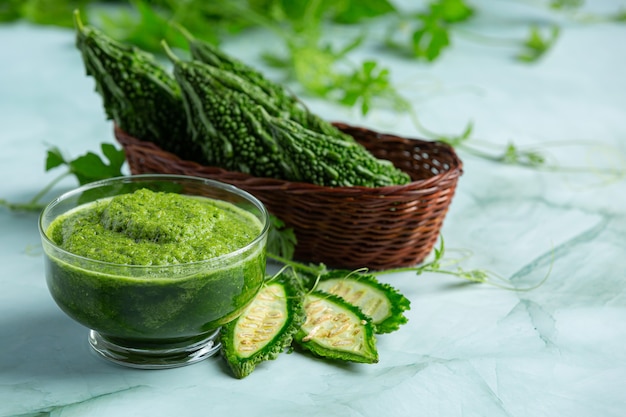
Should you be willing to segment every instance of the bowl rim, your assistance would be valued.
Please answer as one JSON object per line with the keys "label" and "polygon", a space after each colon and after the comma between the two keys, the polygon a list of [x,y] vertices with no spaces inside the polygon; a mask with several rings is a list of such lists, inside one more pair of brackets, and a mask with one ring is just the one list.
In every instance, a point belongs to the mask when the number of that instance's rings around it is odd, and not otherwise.
{"label": "bowl rim", "polygon": [[[61,194],[49,202],[40,213],[38,220],[38,229],[42,240],[69,259],[75,259],[80,261],[113,268],[117,267],[126,269],[161,270],[190,267],[217,265],[225,265],[224,260],[235,257],[257,246],[259,242],[267,237],[271,223],[268,210],[262,202],[252,194],[240,188],[230,184],[215,180],[190,175],[168,174],[133,174],[125,176],[120,176],[91,182],[72,189]],[[261,230],[251,242],[234,251],[208,259],[197,261],[176,264],[146,265],[124,264],[109,262],[78,255],[60,247],[46,233],[43,224],[45,216],[50,210],[63,201],[86,191],[107,185],[122,183],[144,182],[150,180],[158,181],[179,180],[196,182],[226,191],[244,198],[254,205],[260,212],[261,216],[265,221]],[[123,278],[135,278],[130,275]]]}

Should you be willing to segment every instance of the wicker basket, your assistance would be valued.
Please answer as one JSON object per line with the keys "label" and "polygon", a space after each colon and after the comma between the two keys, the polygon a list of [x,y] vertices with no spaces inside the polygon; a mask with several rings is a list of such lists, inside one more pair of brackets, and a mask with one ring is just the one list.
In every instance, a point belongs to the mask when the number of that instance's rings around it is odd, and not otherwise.
{"label": "wicker basket", "polygon": [[298,241],[295,258],[302,261],[323,263],[330,267],[350,269],[364,267],[378,270],[419,264],[431,251],[436,241],[462,171],[462,162],[451,147],[443,143],[403,138],[343,124],[335,124],[338,128],[351,135],[379,158],[388,159],[411,176],[413,181],[409,184],[376,188],[356,187],[326,187],[305,183],[298,183],[269,178],[261,178],[183,160],[151,143],[138,140],[115,127],[115,136],[125,151],[132,174],[155,173],[180,174],[212,179],[232,184],[253,194],[265,204],[268,210],[294,229]]}

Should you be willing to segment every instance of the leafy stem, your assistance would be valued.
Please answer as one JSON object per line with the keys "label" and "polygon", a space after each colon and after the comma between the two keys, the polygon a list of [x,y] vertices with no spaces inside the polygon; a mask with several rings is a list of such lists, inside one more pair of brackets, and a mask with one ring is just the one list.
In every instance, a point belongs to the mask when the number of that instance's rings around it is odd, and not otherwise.
{"label": "leafy stem", "polygon": [[[518,166],[546,172],[558,172],[572,174],[576,173],[601,175],[617,180],[626,177],[626,162],[619,152],[615,152],[611,149],[603,149],[611,159],[612,166],[599,168],[592,166],[587,167],[581,166],[564,166],[554,163],[550,163],[550,158],[545,149],[551,146],[573,145],[596,149],[600,146],[596,143],[581,141],[573,141],[557,143],[541,143],[541,151],[538,146],[528,147],[522,147],[512,142],[502,145],[487,141],[472,139],[473,123],[469,122],[460,134],[443,134],[432,131],[423,125],[414,111],[410,110],[409,114],[415,127],[426,136],[432,139],[444,142],[471,155],[496,163]],[[603,148],[611,148],[607,144]]]}
{"label": "leafy stem", "polygon": [[434,132],[425,127],[420,121],[415,112],[410,112],[411,118],[417,129],[433,139],[447,143],[455,148],[460,149],[480,158],[499,163],[510,165],[515,165],[532,168],[538,168],[545,164],[546,158],[541,152],[534,150],[524,150],[510,142],[503,148],[499,146],[499,151],[489,153],[469,143],[473,130],[473,123],[470,121],[461,133],[456,135],[445,135]]}
{"label": "leafy stem", "polygon": [[3,199],[0,199],[0,206],[4,206],[10,210],[17,211],[33,211],[31,212],[39,211],[43,209],[45,205],[41,203],[42,198],[57,184],[63,179],[72,173],[68,171],[58,176],[49,183],[41,190],[29,201],[26,203],[12,203],[7,201]]}
{"label": "leafy stem", "polygon": [[277,262],[290,267],[294,270],[305,273],[311,276],[317,276],[322,274],[326,272],[327,270],[326,266],[322,263],[318,264],[305,264],[279,255],[268,251],[267,257]]}
{"label": "leafy stem", "polygon": [[[552,267],[538,283],[529,287],[520,288],[513,285],[503,277],[484,269],[477,269],[467,270],[460,267],[453,269],[451,267],[459,264],[466,258],[447,260],[445,256],[445,244],[442,236],[439,247],[433,248],[433,258],[429,261],[416,266],[393,268],[377,271],[370,271],[366,268],[361,268],[353,271],[353,273],[367,272],[377,276],[395,273],[413,272],[419,275],[426,273],[435,273],[453,276],[469,282],[488,284],[503,289],[515,291],[529,291],[539,287],[545,282],[550,274]],[[303,274],[311,281],[315,281],[321,275],[329,271],[323,263],[315,264],[305,264],[294,260],[289,256],[285,256],[268,249],[267,257],[281,264],[285,267],[290,267],[294,272]],[[280,239],[280,235],[289,232],[289,237],[282,240],[290,242],[294,247],[288,253],[293,254],[296,242],[292,229],[284,228],[276,230],[271,240]]]}
{"label": "leafy stem", "polygon": [[554,46],[560,34],[560,26],[553,24],[546,29],[542,28],[537,25],[531,25],[529,29],[528,34],[525,39],[500,38],[479,33],[462,28],[455,28],[455,34],[462,36],[469,40],[485,44],[497,46],[521,48],[521,51],[514,57],[519,61],[529,63],[537,62],[541,58]]}
{"label": "leafy stem", "polygon": [[[466,270],[460,267],[453,269],[448,269],[448,265],[444,264],[445,247],[443,238],[441,238],[439,247],[433,250],[433,259],[427,262],[414,267],[409,267],[395,268],[382,271],[375,271],[371,274],[378,275],[406,272],[414,272],[418,275],[426,273],[435,273],[449,275],[474,283],[485,283],[503,289],[514,291],[531,291],[543,285],[550,275],[552,268],[552,264],[544,277],[538,282],[532,286],[519,288],[513,285],[505,278],[499,275],[484,269],[476,269]],[[448,263],[452,265],[457,265],[464,259],[458,259]]]}
{"label": "leafy stem", "polygon": [[92,152],[89,152],[72,160],[66,159],[57,147],[50,147],[47,152],[45,170],[49,171],[60,166],[66,166],[68,170],[55,178],[38,192],[31,200],[25,203],[14,203],[0,198],[0,207],[5,207],[10,210],[19,211],[28,211],[33,212],[40,211],[45,206],[41,202],[45,195],[50,192],[55,185],[68,176],[73,175],[76,177],[80,185],[99,180],[123,175],[121,169],[125,161],[124,151],[116,149],[114,145],[102,143],[101,149],[108,162],[104,162],[99,156]]}

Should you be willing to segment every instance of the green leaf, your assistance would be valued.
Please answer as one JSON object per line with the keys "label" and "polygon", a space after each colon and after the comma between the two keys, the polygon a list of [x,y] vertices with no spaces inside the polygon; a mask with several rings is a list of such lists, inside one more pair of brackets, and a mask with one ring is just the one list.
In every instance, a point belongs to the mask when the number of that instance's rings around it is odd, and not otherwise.
{"label": "green leaf", "polygon": [[423,58],[431,62],[440,56],[441,52],[450,45],[449,30],[443,21],[431,15],[425,14],[418,16],[422,22],[422,26],[412,33],[412,47],[413,55],[418,58]]}
{"label": "green leaf", "polygon": [[169,45],[185,49],[187,44],[182,34],[178,31],[173,29],[172,22],[173,11],[155,6],[144,0],[131,0],[132,9],[118,13],[115,17],[105,14],[99,16],[102,22],[103,30],[108,33],[114,38],[125,43],[131,44],[147,51],[162,53],[161,42],[164,38]]}
{"label": "green leaf", "polygon": [[325,96],[333,85],[336,77],[334,66],[336,62],[336,56],[330,48],[313,45],[304,45],[300,46],[292,44],[290,48],[293,70],[296,80],[309,91],[321,96]]}
{"label": "green leaf", "polygon": [[533,25],[530,29],[529,35],[522,45],[524,49],[516,58],[520,61],[525,62],[535,62],[541,58],[555,43],[558,38],[560,31],[560,27],[557,25],[553,25],[550,29],[549,35],[545,36],[537,25]]}
{"label": "green leaf", "polygon": [[319,12],[321,8],[316,5],[320,3],[319,1],[299,0],[279,0],[280,7],[286,18],[293,21],[304,19],[308,15],[310,19],[314,14],[317,21],[320,17]]}
{"label": "green leaf", "polygon": [[366,115],[375,102],[385,102],[395,109],[400,110],[405,110],[409,105],[407,101],[396,91],[391,82],[389,69],[383,68],[379,68],[377,61],[369,60],[362,63],[362,66],[350,74],[344,76],[338,84],[336,90],[341,93],[340,103],[347,106],[353,106],[360,104],[362,114]]}
{"label": "green leaf", "polygon": [[45,172],[62,165],[67,163],[66,162],[60,150],[56,147],[51,147],[53,148],[48,149],[47,154],[45,166]]}
{"label": "green leaf", "polygon": [[334,53],[336,60],[343,59],[351,52],[360,46],[363,42],[366,37],[365,33],[360,35],[356,37],[351,41]]}
{"label": "green leaf", "polygon": [[584,0],[552,0],[550,3],[549,7],[556,10],[569,9],[574,9],[578,8],[582,6],[584,2]]}
{"label": "green leaf", "polygon": [[462,133],[455,135],[436,135],[436,139],[444,142],[454,147],[460,146],[469,139],[473,131],[473,122],[469,121]]}
{"label": "green leaf", "polygon": [[92,152],[90,152],[67,163],[71,173],[75,175],[81,185],[98,180],[122,176],[121,168],[124,162],[124,154],[123,150],[117,150],[111,145],[102,144],[102,150],[110,163],[105,163],[99,156]]}
{"label": "green leaf", "polygon": [[626,10],[622,9],[617,12],[614,13],[609,16],[609,20],[615,22],[621,23],[626,22]]}
{"label": "green leaf", "polygon": [[[390,49],[402,52],[409,52],[412,57],[425,60],[431,62],[437,59],[445,49],[451,45],[450,31],[453,26],[467,20],[474,15],[474,9],[463,0],[439,0],[431,1],[426,9],[412,16],[410,21],[390,28],[385,37],[385,45]],[[407,41],[402,41],[395,39],[394,34],[400,31],[398,27],[406,26],[410,24],[411,36],[406,47]]]}
{"label": "green leaf", "polygon": [[22,0],[6,0],[0,3],[0,22],[9,22],[17,20],[21,18],[22,12],[21,14]]}
{"label": "green leaf", "polygon": [[467,4],[466,4],[464,0],[440,0],[430,4],[431,14],[432,14],[448,23],[456,23],[468,20],[474,13],[474,9]]}
{"label": "green leaf", "polygon": [[388,0],[345,0],[329,2],[334,6],[335,11],[334,16],[334,20],[341,23],[355,24],[363,20],[381,16],[396,11],[395,7]]}
{"label": "green leaf", "polygon": [[111,170],[115,171],[116,175],[121,173],[121,169],[126,160],[125,158],[125,154],[123,150],[118,150],[113,144],[103,143],[102,142],[101,147],[104,156],[106,156],[110,163]]}
{"label": "green leaf", "polygon": [[292,228],[285,227],[285,223],[276,216],[270,215],[271,224],[268,237],[267,250],[270,253],[289,260],[293,258],[293,256],[297,242],[296,236]]}
{"label": "green leaf", "polygon": [[21,13],[23,18],[33,23],[44,25],[49,25],[67,27],[74,27],[72,11],[80,8],[82,11],[90,0],[29,0],[22,2]]}
{"label": "green leaf", "polygon": [[268,17],[274,20],[276,26],[286,26],[291,28],[292,34],[300,34],[320,31],[322,22],[326,17],[328,7],[327,0],[275,0],[274,8],[267,11],[261,10],[257,8],[257,12],[264,14],[270,13]]}
{"label": "green leaf", "polygon": [[108,167],[102,161],[99,156],[89,151],[88,153],[75,159],[69,163],[71,172],[76,176],[81,185],[106,177],[107,177]]}
{"label": "green leaf", "polygon": [[499,161],[508,164],[536,167],[541,165],[545,163],[545,158],[540,152],[532,151],[528,151],[520,150],[514,143],[509,143],[505,149],[504,153],[502,155],[499,159]]}

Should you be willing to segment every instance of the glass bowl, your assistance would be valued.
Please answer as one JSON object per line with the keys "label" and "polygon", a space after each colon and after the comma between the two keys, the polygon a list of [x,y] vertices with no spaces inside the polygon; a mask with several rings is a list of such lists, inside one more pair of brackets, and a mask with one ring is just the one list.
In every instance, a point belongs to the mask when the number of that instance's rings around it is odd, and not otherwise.
{"label": "glass bowl", "polygon": [[[220,348],[218,337],[220,326],[236,318],[251,301],[264,281],[266,262],[266,245],[269,226],[269,215],[262,203],[249,193],[230,185],[211,180],[177,175],[134,175],[95,182],[65,193],[48,204],[40,215],[39,226],[44,252],[46,280],[50,292],[57,305],[71,318],[90,329],[88,339],[93,350],[103,357],[118,364],[145,369],[170,368],[194,363],[215,354]],[[245,245],[227,253],[208,259],[177,264],[139,265],[106,262],[71,253],[61,247],[49,237],[50,225],[60,216],[70,216],[96,201],[140,190],[145,189],[212,199],[234,205],[247,221],[257,222],[259,232]]]}

